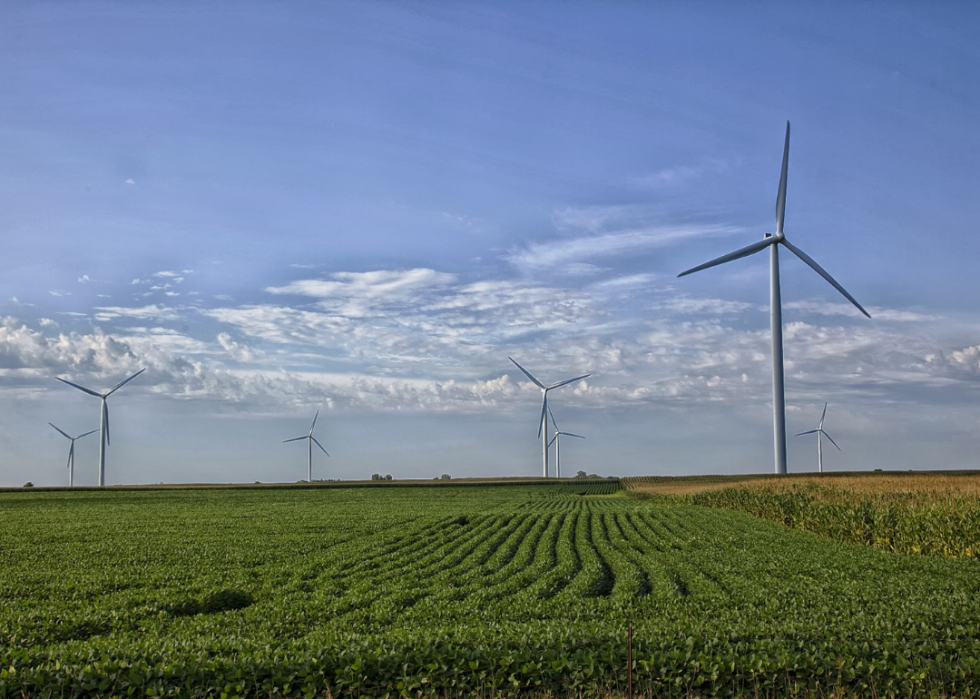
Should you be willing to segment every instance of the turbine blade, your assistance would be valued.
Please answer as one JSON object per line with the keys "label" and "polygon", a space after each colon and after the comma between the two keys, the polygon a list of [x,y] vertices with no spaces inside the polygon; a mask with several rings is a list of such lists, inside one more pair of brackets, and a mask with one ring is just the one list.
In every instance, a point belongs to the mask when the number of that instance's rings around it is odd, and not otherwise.
{"label": "turbine blade", "polygon": [[578,438],[585,439],[585,437],[577,434],[571,433],[561,432],[560,434],[564,436],[568,436]]}
{"label": "turbine blade", "polygon": [[560,431],[552,411],[549,405],[548,410],[548,414],[550,415],[552,423],[554,426],[556,431]]}
{"label": "turbine blade", "polygon": [[98,397],[102,398],[102,395],[92,390],[59,377],[54,377],[60,381],[76,388],[88,394]]}
{"label": "turbine blade", "polygon": [[822,429],[824,422],[827,410],[828,403],[826,401],[825,404],[821,418],[819,423],[818,428]]}
{"label": "turbine blade", "polygon": [[66,464],[66,468],[70,468],[72,463],[73,458],[74,446],[74,439],[71,444],[67,462]]}
{"label": "turbine blade", "polygon": [[317,410],[311,425],[311,429],[310,430],[309,435],[312,435],[318,416],[318,414],[319,410]]}
{"label": "turbine blade", "polygon": [[826,436],[834,446],[838,448],[839,451],[843,451],[841,449],[826,431],[821,430],[824,436]]}
{"label": "turbine blade", "polygon": [[764,249],[775,243],[777,239],[774,237],[767,237],[762,240],[739,249],[733,252],[687,270],[679,274],[678,277],[682,277],[695,272],[699,271],[751,255]]}
{"label": "turbine blade", "polygon": [[110,436],[109,419],[109,413],[107,405],[107,402],[103,396],[102,406],[103,404],[103,419],[105,427],[106,440],[106,444],[109,445],[111,444]]}
{"label": "turbine blade", "polygon": [[60,433],[64,436],[69,439],[73,438],[55,425],[53,423],[49,422],[48,424],[50,425]]}
{"label": "turbine blade", "polygon": [[525,369],[517,362],[513,358],[509,357],[507,358],[514,363],[534,384],[543,389],[547,388],[529,372]]}
{"label": "turbine blade", "polygon": [[318,441],[315,437],[311,437],[312,441],[329,457],[330,456],[328,452],[326,450]]}
{"label": "turbine blade", "polygon": [[302,440],[309,439],[308,435],[300,437],[285,440],[284,439],[282,443],[286,443],[291,442]]}
{"label": "turbine blade", "polygon": [[127,383],[143,373],[146,369],[144,368],[134,374],[121,382],[117,384],[108,391],[105,395],[107,397]]}
{"label": "turbine blade", "polygon": [[783,228],[785,213],[785,206],[787,187],[790,132],[790,123],[787,121],[784,149],[781,172],[776,204],[776,211],[777,235],[783,232]]}
{"label": "turbine blade", "polygon": [[558,438],[558,434],[556,434],[550,441],[548,444],[549,448],[553,445]]}
{"label": "turbine blade", "polygon": [[549,386],[547,390],[551,390],[586,378],[592,375],[589,372],[588,374],[565,380]]}
{"label": "turbine blade", "polygon": [[97,428],[96,430],[92,430],[84,433],[75,438],[76,440],[94,433],[98,431]]}
{"label": "turbine blade", "polygon": [[783,238],[782,243],[791,251],[833,286],[859,310],[867,317],[871,318],[870,314],[827,272],[818,264],[804,252]]}
{"label": "turbine blade", "polygon": [[822,431],[818,429],[814,429],[814,430],[805,431],[805,432],[798,433],[794,436],[802,436],[804,435],[816,433]]}
{"label": "turbine blade", "polygon": [[540,438],[542,433],[542,429],[546,429],[547,425],[547,412],[548,408],[547,401],[547,391],[544,392],[541,414],[539,420],[539,427],[537,437]]}

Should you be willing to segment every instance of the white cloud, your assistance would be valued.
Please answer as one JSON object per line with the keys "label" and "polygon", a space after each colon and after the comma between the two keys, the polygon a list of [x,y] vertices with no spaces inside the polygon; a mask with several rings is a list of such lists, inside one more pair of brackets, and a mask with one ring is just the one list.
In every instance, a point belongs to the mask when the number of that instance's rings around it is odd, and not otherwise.
{"label": "white cloud", "polygon": [[218,342],[227,353],[230,358],[237,362],[246,363],[253,363],[258,359],[260,355],[250,347],[244,344],[237,342],[227,333],[220,333],[217,337]]}
{"label": "white cloud", "polygon": [[82,275],[82,276],[78,278],[78,282],[81,283],[86,283],[92,280],[87,276],[89,275]]}

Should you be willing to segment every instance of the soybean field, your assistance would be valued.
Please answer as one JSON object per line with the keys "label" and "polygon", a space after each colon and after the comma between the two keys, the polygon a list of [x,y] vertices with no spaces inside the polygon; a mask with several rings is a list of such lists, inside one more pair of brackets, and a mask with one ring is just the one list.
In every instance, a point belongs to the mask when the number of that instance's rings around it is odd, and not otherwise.
{"label": "soybean field", "polygon": [[42,491],[0,493],[0,697],[55,696],[311,697],[316,696],[625,696],[628,678],[626,628],[634,628],[632,675],[637,696],[976,696],[980,689],[980,579],[977,560],[905,555],[837,542],[732,510],[631,498],[614,483],[550,484],[537,485],[344,488]]}

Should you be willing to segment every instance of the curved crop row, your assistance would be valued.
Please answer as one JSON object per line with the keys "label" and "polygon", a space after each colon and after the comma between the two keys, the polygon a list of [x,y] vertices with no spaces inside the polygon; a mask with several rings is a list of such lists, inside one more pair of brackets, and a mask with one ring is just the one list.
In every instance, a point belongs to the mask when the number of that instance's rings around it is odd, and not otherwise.
{"label": "curved crop row", "polygon": [[587,505],[582,510],[577,522],[575,534],[575,549],[582,567],[576,576],[560,594],[563,596],[580,597],[607,596],[612,591],[615,581],[612,571],[599,553],[595,546],[592,533],[593,515]]}

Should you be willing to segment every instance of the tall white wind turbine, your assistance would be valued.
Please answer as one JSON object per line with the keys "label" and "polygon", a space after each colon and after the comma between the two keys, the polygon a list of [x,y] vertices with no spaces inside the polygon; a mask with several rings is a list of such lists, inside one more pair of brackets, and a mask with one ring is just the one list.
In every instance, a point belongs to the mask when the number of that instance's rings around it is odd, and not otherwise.
{"label": "tall white wind turbine", "polygon": [[801,436],[816,433],[818,436],[817,446],[818,458],[818,472],[823,473],[822,462],[822,437],[826,436],[831,443],[841,451],[840,447],[834,441],[831,437],[823,428],[827,410],[827,405],[826,401],[818,426],[818,428],[796,434],[795,436]]}
{"label": "tall white wind turbine", "polygon": [[783,231],[787,185],[789,151],[790,125],[787,121],[781,173],[776,203],[776,234],[766,234],[764,239],[728,254],[682,272],[679,277],[757,253],[769,247],[770,252],[770,278],[773,394],[775,471],[778,475],[787,473],[783,352],[778,250],[780,243],[793,253],[820,275],[866,316],[870,319],[870,314],[827,272],[805,253],[787,240]]}
{"label": "tall white wind turbine", "polygon": [[105,486],[105,455],[106,447],[110,444],[109,425],[109,414],[107,404],[107,398],[124,385],[144,372],[144,368],[114,386],[104,393],[100,393],[61,378],[55,377],[60,381],[78,389],[90,395],[100,398],[102,402],[101,413],[101,435],[99,463],[99,486]]}
{"label": "tall white wind turbine", "polygon": [[79,435],[75,437],[71,436],[52,423],[47,423],[65,437],[70,440],[70,448],[68,458],[67,466],[69,473],[69,483],[70,487],[73,487],[73,477],[74,451],[75,441],[91,434],[99,430],[92,430]]}
{"label": "tall white wind turbine", "polygon": [[566,436],[585,439],[585,437],[577,434],[561,431],[549,405],[548,412],[551,417],[551,421],[554,428],[554,435],[550,443],[555,444],[556,449],[555,453],[556,473],[556,478],[561,478],[560,461],[560,436]]}
{"label": "tall white wind turbine", "polygon": [[329,457],[330,455],[313,435],[313,433],[318,416],[318,409],[313,420],[308,434],[304,436],[289,439],[282,441],[285,443],[302,440],[308,440],[308,482],[312,482],[312,446],[314,443]]}
{"label": "tall white wind turbine", "polygon": [[549,444],[547,424],[548,418],[548,395],[549,391],[556,389],[591,376],[591,373],[558,382],[547,387],[542,383],[512,358],[508,357],[532,382],[542,390],[543,400],[539,424],[538,437],[542,439],[543,459],[543,477],[548,478],[549,450]]}

